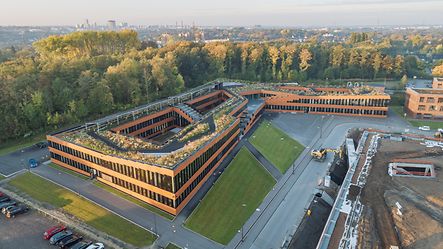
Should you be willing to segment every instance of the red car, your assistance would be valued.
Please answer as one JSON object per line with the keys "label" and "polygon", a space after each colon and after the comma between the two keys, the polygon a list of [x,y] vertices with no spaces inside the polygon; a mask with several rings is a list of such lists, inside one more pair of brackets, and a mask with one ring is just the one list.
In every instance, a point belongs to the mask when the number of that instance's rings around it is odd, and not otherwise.
{"label": "red car", "polygon": [[63,225],[57,225],[59,226],[55,226],[51,228],[44,232],[43,237],[45,240],[49,240],[52,236],[62,231],[66,230],[66,227]]}

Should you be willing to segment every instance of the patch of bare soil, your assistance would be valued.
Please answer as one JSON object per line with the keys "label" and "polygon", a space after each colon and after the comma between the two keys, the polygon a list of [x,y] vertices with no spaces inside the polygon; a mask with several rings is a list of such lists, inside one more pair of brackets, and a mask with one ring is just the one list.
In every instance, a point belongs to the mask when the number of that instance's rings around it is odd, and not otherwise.
{"label": "patch of bare soil", "polygon": [[[443,222],[443,178],[441,169],[443,165],[443,152],[441,148],[428,148],[416,142],[398,142],[382,139],[376,155],[373,159],[372,167],[366,184],[362,191],[362,202],[365,206],[359,229],[359,248],[388,248],[394,244],[403,248],[443,248],[442,226]],[[437,179],[426,179],[399,177],[391,178],[387,173],[388,164],[394,159],[425,159],[435,162]],[[398,213],[396,201],[402,206],[401,215]]]}

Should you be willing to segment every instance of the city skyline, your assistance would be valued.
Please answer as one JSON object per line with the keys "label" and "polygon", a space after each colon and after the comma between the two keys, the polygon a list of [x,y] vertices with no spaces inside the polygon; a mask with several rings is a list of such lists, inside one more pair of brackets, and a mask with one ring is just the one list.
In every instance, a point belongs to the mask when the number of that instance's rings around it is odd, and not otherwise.
{"label": "city skyline", "polygon": [[3,3],[3,13],[0,17],[0,25],[5,26],[13,25],[22,26],[33,25],[37,26],[64,25],[74,25],[88,19],[91,23],[104,24],[110,19],[135,25],[149,25],[166,24],[171,25],[184,23],[189,25],[194,23],[200,26],[250,26],[255,25],[274,26],[355,26],[394,25],[438,25],[443,24],[440,11],[443,7],[443,2],[431,0],[422,1],[414,0],[367,0],[363,1],[349,0],[342,1],[330,0],[322,0],[308,1],[304,0],[292,1],[285,0],[269,1],[256,1],[248,0],[239,2],[231,0],[220,2],[210,2],[199,0],[193,0],[185,2],[178,1],[160,2],[144,2],[137,0],[131,0],[123,2],[98,0],[93,2],[82,0],[74,2],[43,0],[37,2],[26,0],[17,0]]}

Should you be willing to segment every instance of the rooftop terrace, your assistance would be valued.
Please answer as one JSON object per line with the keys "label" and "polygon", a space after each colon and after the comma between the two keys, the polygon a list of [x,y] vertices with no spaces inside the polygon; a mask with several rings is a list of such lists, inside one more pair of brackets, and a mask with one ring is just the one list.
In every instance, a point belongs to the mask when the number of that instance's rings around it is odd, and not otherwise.
{"label": "rooftop terrace", "polygon": [[173,129],[169,131],[172,135],[163,140],[149,139],[120,133],[109,130],[117,125],[121,125],[127,122],[134,121],[146,116],[168,108],[183,106],[185,102],[197,97],[216,91],[213,84],[210,88],[200,88],[193,92],[179,95],[166,100],[160,101],[125,112],[109,116],[73,129],[62,132],[54,135],[62,140],[109,155],[162,167],[172,168],[210,142],[232,125],[234,124],[235,118],[230,114],[234,109],[247,99],[235,93],[229,92],[230,98],[204,114],[198,114],[196,110],[192,110],[194,116],[198,115],[198,119],[183,127]]}

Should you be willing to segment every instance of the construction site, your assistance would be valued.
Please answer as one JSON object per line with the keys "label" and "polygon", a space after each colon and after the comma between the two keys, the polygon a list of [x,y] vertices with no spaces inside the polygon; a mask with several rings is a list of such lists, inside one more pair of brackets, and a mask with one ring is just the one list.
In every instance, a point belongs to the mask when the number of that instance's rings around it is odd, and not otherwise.
{"label": "construction site", "polygon": [[[341,168],[339,175],[346,171],[342,182],[335,188],[329,188],[328,194],[336,197],[327,219],[325,215],[316,223],[324,228],[321,234],[317,231],[318,243],[311,245],[305,245],[305,248],[388,248],[392,249],[403,248],[443,248],[443,176],[441,171],[443,164],[443,143],[433,138],[420,137],[416,135],[400,134],[390,134],[382,131],[368,130],[354,130],[349,134],[345,144],[346,152]],[[332,165],[329,177],[337,179],[337,165]],[[314,159],[322,158],[315,149],[311,154]],[[316,206],[323,205],[321,201],[315,200]]]}

